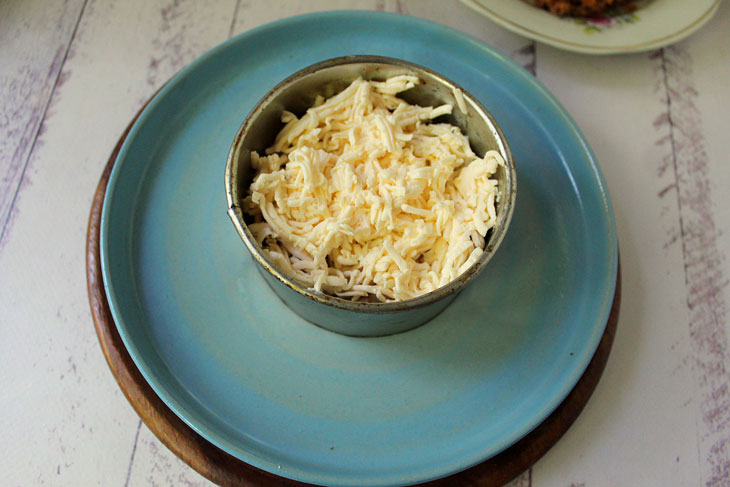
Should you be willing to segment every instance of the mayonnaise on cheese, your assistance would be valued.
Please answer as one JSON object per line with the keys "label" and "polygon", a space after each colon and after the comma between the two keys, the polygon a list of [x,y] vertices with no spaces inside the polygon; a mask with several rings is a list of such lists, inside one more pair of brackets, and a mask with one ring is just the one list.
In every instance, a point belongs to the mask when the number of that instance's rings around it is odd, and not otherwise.
{"label": "mayonnaise on cheese", "polygon": [[428,293],[452,281],[478,260],[483,251],[486,234],[496,223],[496,204],[499,197],[495,173],[504,160],[497,151],[488,151],[482,159],[473,153],[466,138],[455,125],[429,122],[438,116],[451,113],[452,106],[424,107],[410,105],[395,96],[419,83],[417,76],[400,75],[381,82],[356,79],[347,89],[326,100],[320,100],[300,118],[286,111],[281,116],[285,125],[265,155],[251,153],[251,162],[256,174],[243,208],[255,221],[248,226],[266,255],[283,273],[322,292],[355,300],[371,295],[382,301],[404,300]]}

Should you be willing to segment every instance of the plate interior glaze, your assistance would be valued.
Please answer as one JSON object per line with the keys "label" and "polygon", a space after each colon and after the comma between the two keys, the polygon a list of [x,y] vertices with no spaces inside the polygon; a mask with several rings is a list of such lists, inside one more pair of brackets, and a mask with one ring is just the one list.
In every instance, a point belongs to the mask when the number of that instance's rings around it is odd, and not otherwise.
{"label": "plate interior glaze", "polygon": [[[253,466],[296,480],[327,485],[403,485],[445,476],[473,465],[505,449],[539,424],[565,397],[585,369],[602,335],[612,302],[617,269],[617,244],[613,215],[605,185],[593,155],[571,119],[547,91],[523,69],[484,44],[456,31],[418,19],[374,12],[331,12],[287,19],[250,31],[210,51],[171,80],[147,107],[131,131],[114,166],[103,207],[101,231],[102,271],[112,314],[129,353],[152,388],[175,413],[210,442]],[[517,165],[517,204],[510,229],[499,251],[480,277],[431,323],[401,335],[368,339],[340,336],[306,323],[283,305],[264,282],[227,216],[223,179],[227,153],[238,127],[250,109],[275,84],[301,68],[322,60],[349,54],[371,54],[401,58],[427,67],[463,85],[494,115],[510,143]]]}
{"label": "plate interior glaze", "polygon": [[720,4],[720,0],[636,0],[637,11],[626,14],[618,14],[595,19],[560,18],[531,5],[530,0],[462,0],[463,3],[500,25],[520,35],[566,50],[589,54],[610,54],[649,51],[677,42],[698,30],[712,17]]}

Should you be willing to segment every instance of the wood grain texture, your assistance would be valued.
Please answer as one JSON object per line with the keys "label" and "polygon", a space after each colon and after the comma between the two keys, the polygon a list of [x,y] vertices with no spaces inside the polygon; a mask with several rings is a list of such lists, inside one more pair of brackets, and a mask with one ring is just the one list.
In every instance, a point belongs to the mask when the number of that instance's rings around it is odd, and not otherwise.
{"label": "wood grain texture", "polygon": [[[202,475],[221,486],[240,487],[260,486],[289,487],[309,485],[282,478],[248,465],[214,446],[197,434],[173,413],[152,390],[140,373],[126,350],[112,318],[104,290],[100,259],[99,235],[102,204],[109,176],[124,139],[132,125],[131,123],[114,150],[99,182],[90,213],[87,235],[87,278],[89,298],[97,334],[109,366],[124,394],[150,430],[174,453]],[[603,336],[593,358],[581,379],[561,405],[537,428],[504,452],[476,466],[448,478],[420,484],[424,487],[445,487],[451,485],[482,487],[501,487],[526,470],[552,447],[575,421],[593,392],[602,373],[612,346],[618,320],[621,291],[621,280],[619,274],[611,313]]]}
{"label": "wood grain texture", "polygon": [[692,57],[682,45],[660,49],[653,57],[658,61],[661,91],[667,108],[655,120],[654,125],[661,135],[656,144],[665,148],[666,156],[660,161],[659,172],[668,174],[671,182],[657,194],[661,198],[670,198],[676,203],[678,218],[674,235],[670,243],[681,246],[686,290],[686,306],[689,313],[689,332],[696,381],[695,392],[698,403],[698,437],[702,474],[702,484],[708,487],[718,487],[730,484],[730,358],[726,325],[729,315],[724,291],[728,287],[729,277],[724,268],[725,257],[718,243],[720,236],[715,216],[710,163],[702,127],[702,116],[695,103],[699,95],[694,82]]}
{"label": "wood grain texture", "polygon": [[86,0],[66,0],[42,5],[36,2],[6,1],[0,4],[0,84],[0,99],[3,105],[0,114],[0,243],[3,236],[15,197],[20,185],[31,152],[36,140],[54,88],[60,80],[61,71],[76,27]]}

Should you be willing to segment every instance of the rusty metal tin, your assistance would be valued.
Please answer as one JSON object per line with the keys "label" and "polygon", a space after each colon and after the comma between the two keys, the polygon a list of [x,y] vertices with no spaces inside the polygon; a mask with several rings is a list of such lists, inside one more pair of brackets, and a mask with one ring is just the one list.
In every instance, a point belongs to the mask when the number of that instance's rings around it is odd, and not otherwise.
{"label": "rusty metal tin", "polygon": [[[455,298],[457,293],[474,280],[495,253],[507,230],[514,208],[516,192],[516,176],[513,158],[506,140],[495,120],[479,102],[453,82],[426,68],[397,59],[375,56],[356,55],[326,60],[303,69],[278,84],[257,104],[245,119],[235,137],[229,152],[225,174],[225,187],[229,215],[237,231],[256,262],[259,270],[272,290],[295,312],[306,320],[331,331],[352,336],[383,336],[407,331],[423,324],[437,315]],[[497,207],[498,221],[487,236],[484,253],[478,261],[455,280],[440,288],[419,297],[402,301],[382,303],[378,302],[353,301],[321,293],[286,276],[267,259],[248,228],[240,204],[246,195],[253,177],[250,161],[251,150],[261,152],[271,145],[284,124],[279,119],[284,109],[301,116],[312,105],[318,95],[328,98],[341,91],[358,77],[368,80],[381,80],[401,74],[413,74],[419,77],[421,84],[398,95],[409,103],[424,106],[436,106],[446,103],[454,105],[453,115],[446,116],[445,121],[459,126],[468,138],[475,153],[481,156],[489,149],[499,150],[507,165],[498,170],[499,201]],[[465,113],[460,110],[455,95],[455,89],[460,89],[467,109]]]}

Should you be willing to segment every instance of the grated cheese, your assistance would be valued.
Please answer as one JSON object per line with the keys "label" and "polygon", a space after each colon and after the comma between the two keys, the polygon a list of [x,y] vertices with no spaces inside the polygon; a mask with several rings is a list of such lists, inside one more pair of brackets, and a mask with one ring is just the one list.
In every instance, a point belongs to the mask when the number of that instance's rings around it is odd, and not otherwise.
{"label": "grated cheese", "polygon": [[473,153],[466,138],[455,125],[429,122],[438,116],[451,113],[452,106],[422,107],[408,104],[395,96],[419,83],[416,76],[402,75],[381,82],[356,79],[348,88],[327,100],[320,99],[300,119],[286,110],[281,116],[285,125],[265,155],[251,153],[251,165],[257,173],[242,206],[255,221],[248,226],[266,255],[283,273],[321,292],[355,300],[373,296],[381,301],[406,300],[432,291],[455,279],[477,261],[483,252],[486,234],[496,223],[497,181],[493,176],[504,161],[497,151],[488,151],[482,159]]}

